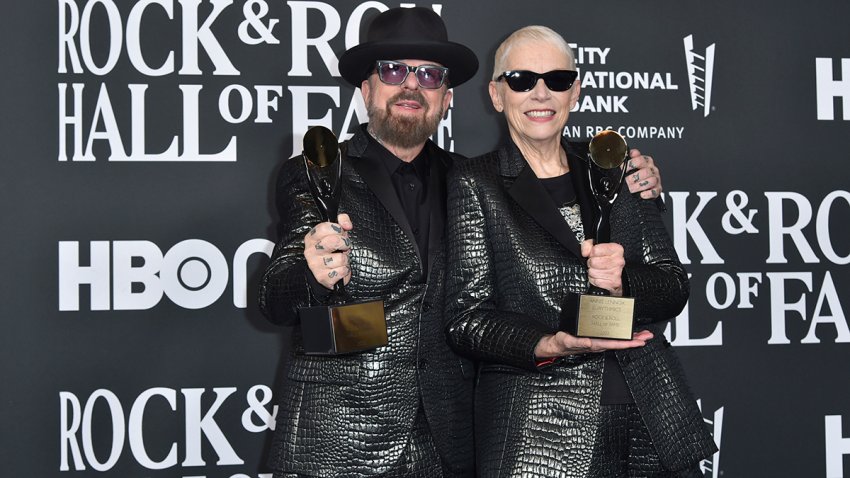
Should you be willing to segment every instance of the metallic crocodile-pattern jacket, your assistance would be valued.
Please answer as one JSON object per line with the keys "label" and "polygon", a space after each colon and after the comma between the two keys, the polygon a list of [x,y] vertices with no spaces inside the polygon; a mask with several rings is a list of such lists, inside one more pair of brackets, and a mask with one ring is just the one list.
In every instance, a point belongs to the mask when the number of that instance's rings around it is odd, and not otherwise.
{"label": "metallic crocodile-pattern jacket", "polygon": [[[460,353],[480,361],[475,400],[475,432],[478,476],[486,477],[587,477],[600,419],[599,407],[602,379],[603,354],[586,354],[564,358],[552,366],[538,368],[533,350],[541,338],[558,330],[562,307],[588,286],[587,270],[577,240],[546,191],[513,143],[491,154],[458,162],[449,177],[448,265],[446,289],[447,329],[451,346]],[[612,241],[624,246],[626,265],[623,273],[626,295],[635,297],[636,329],[650,329],[656,336],[644,347],[615,353],[662,464],[669,470],[681,470],[694,465],[717,450],[687,384],[680,363],[662,334],[665,324],[683,309],[689,294],[689,284],[654,203],[631,196],[624,185],[612,211]],[[565,143],[572,180],[581,209],[585,232],[590,230],[592,206],[585,159],[576,154],[579,145]]]}
{"label": "metallic crocodile-pattern jacket", "polygon": [[[270,454],[270,465],[280,472],[323,477],[361,477],[385,474],[397,464],[408,442],[420,402],[438,450],[453,477],[473,475],[472,390],[474,375],[472,363],[451,352],[443,329],[445,176],[453,158],[429,141],[426,145],[440,161],[432,161],[430,189],[433,216],[429,246],[428,280],[423,280],[418,248],[386,169],[362,158],[368,144],[364,126],[348,143],[343,165],[343,186],[340,212],[348,213],[352,220],[350,264],[353,275],[345,290],[353,300],[384,300],[389,342],[386,347],[355,354],[329,357],[304,355],[298,326],[293,328],[293,344],[289,367],[283,381],[276,429]],[[288,325],[298,324],[297,308],[318,303],[304,277],[309,273],[303,254],[303,237],[320,219],[308,190],[302,158],[296,157],[284,163],[277,179],[277,205],[280,215],[279,240],[260,286],[260,308],[273,323]]]}

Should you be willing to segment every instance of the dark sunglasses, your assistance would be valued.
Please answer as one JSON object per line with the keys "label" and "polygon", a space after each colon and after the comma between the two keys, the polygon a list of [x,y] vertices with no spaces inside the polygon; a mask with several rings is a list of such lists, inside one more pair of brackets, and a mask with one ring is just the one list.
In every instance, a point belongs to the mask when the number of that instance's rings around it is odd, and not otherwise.
{"label": "dark sunglasses", "polygon": [[561,92],[569,90],[578,76],[578,72],[573,70],[553,70],[542,74],[527,70],[513,70],[506,71],[497,77],[496,81],[505,80],[511,90],[518,92],[526,92],[532,90],[536,85],[539,79],[543,79],[547,88],[552,91]]}
{"label": "dark sunglasses", "polygon": [[427,89],[433,89],[440,88],[444,83],[448,76],[449,69],[447,68],[435,65],[429,65],[411,66],[404,63],[393,61],[376,61],[376,69],[379,79],[384,83],[390,85],[400,85],[404,83],[409,73],[413,72],[420,87]]}

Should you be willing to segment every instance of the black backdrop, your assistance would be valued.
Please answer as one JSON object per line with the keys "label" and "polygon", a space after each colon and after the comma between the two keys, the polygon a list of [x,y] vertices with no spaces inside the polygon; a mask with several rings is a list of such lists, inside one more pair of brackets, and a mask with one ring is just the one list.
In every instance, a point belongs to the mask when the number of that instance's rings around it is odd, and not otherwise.
{"label": "black backdrop", "polygon": [[[361,20],[395,3],[256,0],[11,0],[2,6],[2,158],[0,162],[2,362],[0,465],[3,476],[258,477],[269,473],[264,464],[275,390],[289,333],[265,324],[255,307],[256,286],[275,235],[270,185],[280,161],[298,150],[306,127],[322,123],[344,137],[365,115],[357,94],[336,75],[336,54],[357,42]],[[850,397],[848,393],[850,193],[846,187],[850,146],[850,4],[841,1],[521,2],[448,1],[437,5],[453,39],[473,47],[483,62],[479,75],[459,89],[437,141],[467,156],[495,148],[504,132],[485,95],[495,47],[511,31],[528,24],[547,24],[578,48],[584,98],[564,134],[584,139],[597,128],[613,127],[661,164],[669,209],[665,216],[679,253],[693,277],[691,303],[667,332],[680,353],[721,450],[704,468],[707,477],[850,475]]]}

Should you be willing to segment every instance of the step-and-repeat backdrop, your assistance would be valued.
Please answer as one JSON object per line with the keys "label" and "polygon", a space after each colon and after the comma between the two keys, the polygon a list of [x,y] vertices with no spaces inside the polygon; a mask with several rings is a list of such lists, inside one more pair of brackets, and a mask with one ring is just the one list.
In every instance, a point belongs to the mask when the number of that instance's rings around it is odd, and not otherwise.
{"label": "step-and-repeat backdrop", "polygon": [[[0,162],[2,363],[0,455],[3,476],[64,477],[68,476],[249,478],[269,476],[265,462],[289,330],[269,326],[256,311],[256,288],[274,241],[273,179],[282,160],[300,152],[302,134],[313,125],[325,125],[345,139],[366,116],[360,94],[338,78],[338,54],[359,42],[361,26],[379,11],[401,4],[378,1],[237,0],[14,0],[2,6],[2,158]],[[505,135],[502,119],[492,111],[485,91],[496,46],[511,31],[529,24],[550,25],[574,45],[584,94],[563,135],[584,140],[602,129],[615,129],[661,165],[668,209],[665,218],[679,254],[692,276],[690,304],[668,329],[721,451],[703,464],[706,477],[850,477],[850,270],[850,39],[848,2],[692,1],[449,1],[429,5],[444,17],[452,39],[471,46],[481,57],[482,69],[475,78],[455,91],[454,102],[434,139],[443,147],[471,156],[495,148]]]}

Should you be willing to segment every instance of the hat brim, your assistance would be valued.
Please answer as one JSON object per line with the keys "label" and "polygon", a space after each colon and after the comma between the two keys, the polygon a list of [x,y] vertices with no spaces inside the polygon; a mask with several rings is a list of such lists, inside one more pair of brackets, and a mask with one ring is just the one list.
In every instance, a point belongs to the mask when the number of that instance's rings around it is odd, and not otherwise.
{"label": "hat brim", "polygon": [[347,82],[356,87],[360,87],[361,83],[369,76],[374,69],[376,60],[416,60],[432,61],[449,68],[449,87],[455,87],[461,85],[473,77],[477,71],[479,65],[476,55],[468,48],[460,44],[452,42],[368,42],[356,46],[348,50],[340,57],[338,67],[341,75]]}

